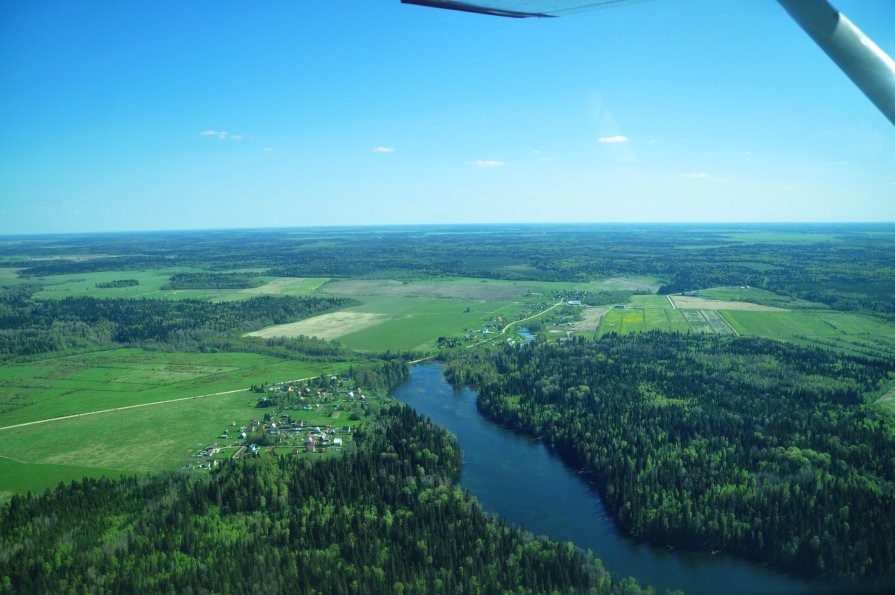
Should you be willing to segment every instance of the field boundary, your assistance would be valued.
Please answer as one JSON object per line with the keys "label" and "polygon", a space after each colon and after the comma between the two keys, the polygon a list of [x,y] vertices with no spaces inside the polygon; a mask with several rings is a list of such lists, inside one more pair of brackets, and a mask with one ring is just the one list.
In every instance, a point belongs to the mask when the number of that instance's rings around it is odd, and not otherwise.
{"label": "field boundary", "polygon": [[[106,409],[49,418],[0,427],[0,431],[17,428],[88,416],[121,411],[144,407],[160,405],[225,395],[249,391],[251,388],[240,388],[227,391],[178,398]],[[298,382],[310,380],[319,376],[310,377],[292,380],[281,381],[283,382]]]}

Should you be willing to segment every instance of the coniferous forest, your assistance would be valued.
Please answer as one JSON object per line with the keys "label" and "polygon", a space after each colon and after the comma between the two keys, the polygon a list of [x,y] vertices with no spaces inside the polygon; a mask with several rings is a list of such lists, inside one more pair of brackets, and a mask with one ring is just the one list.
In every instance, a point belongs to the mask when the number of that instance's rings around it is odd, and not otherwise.
{"label": "coniferous forest", "polygon": [[57,300],[40,300],[32,298],[36,287],[24,285],[0,291],[0,357],[30,355],[92,345],[159,345],[195,350],[210,342],[220,345],[222,341],[239,337],[243,333],[263,327],[309,317],[354,303],[349,299],[330,297],[261,296],[239,301],[214,302],[203,300],[179,300],[73,297]]}
{"label": "coniferous forest", "polygon": [[478,407],[484,414],[505,425],[539,437],[556,448],[567,463],[584,470],[598,488],[608,509],[627,533],[659,544],[698,550],[719,550],[738,554],[810,576],[892,580],[895,572],[895,438],[887,412],[865,405],[865,399],[892,376],[893,364],[766,340],[655,333],[625,336],[608,335],[601,340],[500,349],[491,353],[467,353],[451,362],[449,376],[455,384],[473,384],[479,388]]}
{"label": "coniferous forest", "polygon": [[592,558],[571,545],[535,538],[488,515],[459,487],[460,453],[454,437],[404,406],[393,406],[379,421],[358,433],[353,449],[338,457],[312,462],[296,457],[263,456],[230,463],[212,476],[165,475],[112,481],[87,479],[38,495],[16,496],[0,513],[0,592],[70,593],[107,592],[249,593],[254,592],[458,593],[641,592],[633,579],[615,580]]}

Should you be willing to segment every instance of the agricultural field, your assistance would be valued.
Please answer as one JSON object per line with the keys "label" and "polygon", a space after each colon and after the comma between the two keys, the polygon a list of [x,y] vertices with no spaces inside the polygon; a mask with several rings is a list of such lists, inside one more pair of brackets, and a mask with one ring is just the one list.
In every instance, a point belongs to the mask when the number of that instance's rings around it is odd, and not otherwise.
{"label": "agricultural field", "polygon": [[597,332],[600,337],[609,333],[627,334],[637,332],[644,332],[657,329],[669,332],[687,332],[690,328],[687,321],[680,310],[671,309],[670,305],[666,308],[636,308],[612,309],[603,317]]}
{"label": "agricultural field", "polygon": [[802,344],[808,344],[868,355],[895,355],[895,325],[871,316],[829,310],[823,311],[762,312],[730,311],[723,312],[724,319],[741,335],[759,336],[789,341]]}
{"label": "agricultural field", "polygon": [[727,301],[690,296],[669,296],[676,308],[688,310],[727,310],[750,311],[785,311],[781,308],[742,301]]}
{"label": "agricultural field", "polygon": [[517,299],[530,299],[550,296],[558,292],[591,292],[622,291],[655,293],[661,284],[654,278],[630,277],[614,277],[582,283],[531,281],[513,281],[458,277],[408,280],[373,279],[333,280],[319,288],[323,292],[349,297],[371,296],[420,297],[503,301]]}
{"label": "agricultural field", "polygon": [[375,325],[389,318],[385,315],[380,313],[343,311],[328,313],[292,323],[277,325],[249,333],[246,335],[264,338],[309,336],[327,340],[337,339],[343,336]]}
{"label": "agricultural field", "polygon": [[349,367],[349,363],[311,363],[284,360],[268,356],[248,353],[228,353],[212,354],[151,352],[138,349],[119,349],[62,357],[51,357],[23,363],[8,363],[0,367],[0,428],[49,418],[246,388],[253,384],[299,379],[318,375],[322,372],[335,372]]}
{"label": "agricultural field", "polygon": [[[113,368],[126,376],[118,379],[120,384],[138,385],[152,378],[165,382],[181,380],[168,387],[171,400],[155,401],[115,410],[103,410],[111,397],[103,394],[105,401],[81,399],[81,416],[53,419],[44,423],[13,425],[9,416],[2,416],[4,426],[0,429],[0,505],[14,493],[42,490],[73,479],[169,470],[194,463],[197,452],[215,440],[221,432],[233,423],[246,424],[253,418],[260,418],[270,410],[256,407],[260,395],[246,390],[249,379],[236,390],[194,398],[177,397],[176,384],[183,385],[183,375],[192,376],[192,382],[203,379],[209,382],[201,389],[209,391],[219,387],[224,361],[211,362],[203,371],[194,363],[173,363],[163,366],[157,361],[153,363],[155,370],[150,369],[138,353],[130,353],[131,366],[122,366],[126,353],[116,363],[107,361],[95,368],[81,370],[81,378],[96,377],[95,386],[101,387]],[[325,425],[353,426],[360,422],[349,420],[347,413],[327,405],[308,411],[289,412],[293,418],[310,426]],[[290,373],[275,380],[295,380],[319,375],[323,366],[298,368],[294,361],[291,368],[262,365],[237,369],[244,374],[269,372],[265,380],[273,381],[272,373]],[[73,366],[57,366],[54,370],[57,383],[66,384],[66,373],[71,380]],[[65,397],[54,391],[44,393],[43,411]],[[345,371],[348,364],[328,364],[325,373]],[[124,390],[119,390],[120,401],[127,402]],[[193,355],[197,354],[162,354],[166,356]],[[262,377],[251,379],[260,385]],[[150,391],[139,391],[145,397]]]}
{"label": "agricultural field", "polygon": [[[621,334],[659,330],[678,332],[729,334],[764,337],[867,355],[895,355],[895,325],[868,315],[834,311],[829,309],[811,310],[800,309],[788,310],[777,307],[741,301],[711,300],[700,297],[682,296],[670,296],[677,308],[673,310],[667,296],[652,296],[634,295],[624,309],[612,309],[602,317],[597,332],[598,337],[613,332]],[[719,296],[729,295],[733,292],[723,290],[713,293]]]}
{"label": "agricultural field", "polygon": [[292,324],[274,326],[252,333],[258,336],[293,336],[300,334],[336,340],[352,349],[372,352],[417,350],[422,351],[433,349],[439,336],[463,336],[467,330],[480,329],[484,324],[502,316],[506,323],[516,319],[524,306],[519,302],[388,296],[354,296],[363,304],[334,313],[329,313]]}
{"label": "agricultural field", "polygon": [[[36,464],[0,455],[0,506],[8,501],[14,493],[38,492],[55,487],[61,482],[67,482],[84,478],[117,477],[125,474],[122,470],[87,466],[54,464],[50,463]],[[22,453],[13,453],[18,457]]]}
{"label": "agricultural field", "polygon": [[877,402],[877,404],[895,413],[895,387],[894,387],[881,397]]}
{"label": "agricultural field", "polygon": [[586,336],[592,336],[596,331],[602,317],[611,310],[611,307],[589,307],[587,308],[582,308],[580,312],[580,319],[570,324],[568,330],[574,333]]}
{"label": "agricultural field", "polygon": [[597,292],[601,291],[629,291],[633,292],[655,294],[657,290],[661,287],[661,283],[657,278],[651,277],[635,276],[637,277],[612,277],[583,284],[576,285],[574,289]]}
{"label": "agricultural field", "polygon": [[108,475],[176,469],[212,441],[232,420],[246,420],[258,415],[257,396],[246,391],[206,399],[192,400],[60,420],[47,423],[0,430],[0,459],[6,465],[16,464],[20,473],[14,477],[0,476],[0,492],[10,492],[47,487],[43,485],[86,475]]}
{"label": "agricultural field", "polygon": [[732,335],[736,333],[717,311],[712,309],[703,310],[687,309],[681,309],[680,312],[684,317],[691,332],[727,335]]}
{"label": "agricultural field", "polygon": [[348,280],[332,281],[321,288],[323,292],[343,296],[388,296],[442,298],[484,300],[510,300],[522,297],[535,289],[530,284],[474,279],[400,281],[394,280]]}
{"label": "agricultural field", "polygon": [[717,287],[713,288],[696,291],[698,297],[722,301],[747,302],[780,308],[788,310],[795,309],[815,309],[824,310],[829,309],[828,305],[817,302],[813,302],[779,294],[767,290],[751,287]]}
{"label": "agricultural field", "polygon": [[[172,273],[203,272],[202,269],[179,267],[175,268],[151,269],[139,271],[108,271],[38,277],[31,279],[17,279],[14,269],[0,269],[0,286],[24,282],[40,283],[44,288],[34,296],[39,299],[62,299],[67,297],[124,298],[199,299],[236,300],[261,295],[283,295],[298,296],[311,294],[328,281],[328,278],[298,278],[294,277],[280,278],[259,276],[265,283],[257,287],[242,289],[190,289],[166,290],[161,288],[169,282]],[[138,284],[133,286],[103,288],[95,285],[124,279],[136,280]]]}

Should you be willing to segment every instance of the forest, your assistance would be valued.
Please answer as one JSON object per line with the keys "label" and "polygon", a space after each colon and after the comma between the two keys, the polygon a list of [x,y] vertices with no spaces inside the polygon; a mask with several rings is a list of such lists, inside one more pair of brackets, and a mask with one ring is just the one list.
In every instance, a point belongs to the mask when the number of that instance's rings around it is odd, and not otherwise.
{"label": "forest", "polygon": [[304,230],[300,233],[287,230],[248,230],[127,234],[102,234],[78,239],[80,251],[95,258],[52,258],[69,247],[72,238],[52,235],[39,244],[29,245],[25,259],[20,243],[0,244],[0,257],[8,257],[5,266],[18,268],[23,278],[113,270],[137,270],[178,266],[198,266],[218,271],[253,268],[274,276],[307,277],[367,277],[401,279],[450,275],[513,280],[578,281],[617,275],[651,275],[665,280],[660,293],[688,292],[714,286],[747,285],[818,303],[839,310],[868,312],[891,319],[895,314],[895,288],[892,281],[895,264],[895,235],[886,224],[766,225],[536,225],[396,227]]}
{"label": "forest", "polygon": [[627,336],[608,335],[595,343],[581,339],[570,343],[500,348],[493,352],[466,352],[451,360],[448,376],[454,384],[478,386],[480,412],[504,425],[544,440],[569,464],[588,474],[623,531],[658,544],[696,550],[732,552],[807,576],[891,580],[895,577],[895,440],[891,414],[868,404],[868,398],[893,378],[893,363],[757,339],[652,332]]}
{"label": "forest", "polygon": [[302,458],[267,456],[228,463],[212,476],[170,474],[114,480],[82,480],[39,495],[16,496],[0,513],[0,592],[193,592],[246,593],[250,592],[461,593],[633,593],[651,593],[631,579],[614,579],[593,558],[570,545],[536,538],[488,515],[458,486],[460,455],[455,438],[408,408],[396,405],[355,437],[353,448],[341,456],[312,463]]}
{"label": "forest", "polygon": [[[39,300],[32,298],[37,287],[25,284],[0,290],[0,357],[26,356],[78,347],[126,345],[155,346],[185,350],[219,349],[256,351],[263,342],[256,339],[242,339],[241,334],[264,327],[309,317],[352,304],[350,299],[331,297],[260,296],[240,301],[215,302],[200,300],[175,300],[75,297],[58,300]],[[306,339],[299,342],[279,339],[267,343],[271,351],[284,351],[299,344],[312,347],[317,351],[338,351],[339,347],[314,339]]]}
{"label": "forest", "polygon": [[162,289],[169,290],[196,289],[238,289],[258,287],[263,283],[257,275],[249,273],[219,273],[191,272],[189,273],[176,273],[171,276],[169,282],[162,287]]}

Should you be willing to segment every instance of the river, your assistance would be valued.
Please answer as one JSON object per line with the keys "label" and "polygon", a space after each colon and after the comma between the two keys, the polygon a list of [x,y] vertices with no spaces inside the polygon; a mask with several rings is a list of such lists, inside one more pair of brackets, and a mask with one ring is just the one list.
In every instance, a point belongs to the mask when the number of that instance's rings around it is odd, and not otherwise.
{"label": "river", "polygon": [[729,556],[691,553],[650,546],[621,536],[606,512],[598,494],[579,474],[565,465],[556,454],[541,443],[516,434],[489,421],[476,410],[474,390],[456,390],[445,381],[440,364],[428,363],[414,366],[409,378],[392,392],[393,396],[457,435],[463,454],[461,483],[487,510],[538,535],[546,535],[560,541],[569,541],[594,553],[608,570],[621,577],[632,576],[642,583],[651,585],[661,592],[666,589],[680,589],[689,594],[720,593],[743,595],[758,593],[816,593],[826,591],[830,586],[789,577],[757,564]]}

